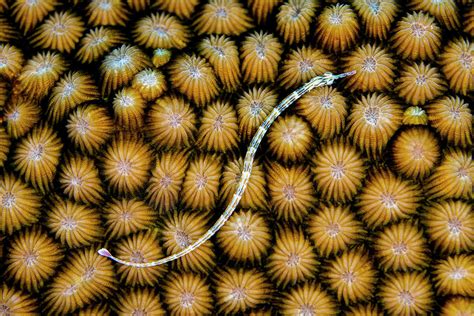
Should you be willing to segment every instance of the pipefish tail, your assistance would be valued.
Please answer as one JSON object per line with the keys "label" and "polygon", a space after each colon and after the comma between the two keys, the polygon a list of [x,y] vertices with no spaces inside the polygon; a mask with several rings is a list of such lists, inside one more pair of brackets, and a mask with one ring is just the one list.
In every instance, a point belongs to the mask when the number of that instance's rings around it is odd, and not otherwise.
{"label": "pipefish tail", "polygon": [[239,203],[248,183],[250,176],[255,154],[264,136],[272,124],[284,110],[305,94],[315,88],[321,86],[332,85],[334,81],[348,76],[354,75],[356,71],[353,71],[335,75],[331,73],[326,73],[321,76],[315,77],[286,97],[282,102],[278,104],[259,127],[256,133],[251,141],[245,156],[243,171],[235,193],[231,201],[226,208],[224,212],[209,230],[197,240],[186,248],[175,254],[155,261],[142,263],[136,263],[120,259],[112,255],[107,249],[103,248],[97,251],[101,255],[107,257],[118,263],[128,266],[140,268],[151,267],[161,265],[175,260],[190,253],[212,237],[225,223],[233,213]]}

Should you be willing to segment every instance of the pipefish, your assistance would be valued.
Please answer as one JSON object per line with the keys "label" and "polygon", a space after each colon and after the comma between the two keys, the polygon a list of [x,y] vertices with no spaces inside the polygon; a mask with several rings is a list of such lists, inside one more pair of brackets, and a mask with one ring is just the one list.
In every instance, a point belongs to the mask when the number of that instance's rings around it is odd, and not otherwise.
{"label": "pipefish", "polygon": [[352,71],[336,75],[329,72],[313,78],[301,87],[290,94],[280,103],[276,106],[259,127],[251,141],[245,156],[244,165],[241,177],[236,190],[231,201],[228,205],[223,213],[210,229],[202,236],[192,244],[179,252],[170,256],[165,257],[156,261],[141,263],[136,263],[120,259],[112,255],[107,249],[103,248],[97,251],[101,255],[107,257],[118,263],[128,266],[139,268],[151,267],[161,265],[175,260],[190,253],[212,237],[225,223],[234,212],[247,186],[250,176],[255,154],[264,136],[272,124],[284,110],[305,94],[313,89],[317,87],[333,84],[335,80],[354,75],[356,71]]}

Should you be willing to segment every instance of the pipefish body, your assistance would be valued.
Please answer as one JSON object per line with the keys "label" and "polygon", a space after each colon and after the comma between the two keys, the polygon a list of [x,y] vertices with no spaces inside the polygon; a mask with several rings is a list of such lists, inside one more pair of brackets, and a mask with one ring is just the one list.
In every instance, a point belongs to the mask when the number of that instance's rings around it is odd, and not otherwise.
{"label": "pipefish body", "polygon": [[226,222],[234,212],[247,186],[250,176],[255,154],[264,136],[272,124],[284,110],[305,94],[315,88],[321,86],[332,85],[335,80],[343,78],[355,74],[355,71],[335,75],[331,73],[326,73],[321,76],[315,77],[298,89],[289,95],[280,103],[276,106],[259,127],[256,133],[252,139],[245,156],[243,171],[235,193],[231,201],[226,208],[224,212],[209,230],[195,242],[179,252],[173,255],[155,261],[143,263],[136,263],[120,259],[112,255],[107,249],[103,248],[97,251],[101,255],[107,257],[118,263],[128,266],[139,268],[151,267],[161,265],[175,260],[190,253],[212,237]]}

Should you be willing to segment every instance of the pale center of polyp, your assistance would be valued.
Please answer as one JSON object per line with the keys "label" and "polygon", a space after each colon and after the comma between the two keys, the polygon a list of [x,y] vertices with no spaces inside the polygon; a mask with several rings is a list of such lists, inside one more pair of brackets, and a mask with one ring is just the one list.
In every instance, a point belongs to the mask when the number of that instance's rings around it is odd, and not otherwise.
{"label": "pale center of polyp", "polygon": [[52,65],[49,63],[43,63],[38,66],[37,71],[36,71],[38,75],[41,75],[50,72],[52,68]]}
{"label": "pale center of polyp", "polygon": [[74,186],[81,186],[83,182],[83,180],[79,177],[75,177],[75,176],[71,178],[71,185]]}
{"label": "pale center of polyp", "polygon": [[38,256],[37,252],[33,252],[25,254],[23,258],[24,262],[27,267],[33,267],[37,263],[39,255]]}
{"label": "pale center of polyp", "polygon": [[200,79],[202,76],[202,74],[198,66],[190,65],[188,71],[189,73],[191,78],[196,79]]}
{"label": "pale center of polyp", "polygon": [[417,38],[420,38],[424,36],[426,32],[426,26],[420,23],[416,22],[413,22],[410,27],[411,29],[412,35]]}
{"label": "pale center of polyp", "polygon": [[300,70],[301,73],[305,73],[313,69],[313,63],[309,60],[303,60],[299,62],[299,66]]}
{"label": "pale center of polyp", "polygon": [[464,278],[467,274],[467,272],[465,269],[458,267],[457,267],[451,271],[449,275],[450,278],[454,280],[460,280]]}
{"label": "pale center of polyp", "polygon": [[295,253],[291,253],[288,257],[286,264],[287,266],[291,267],[295,267],[299,264],[300,260],[300,257]]}
{"label": "pale center of polyp", "polygon": [[243,224],[240,224],[237,228],[237,235],[239,239],[245,241],[249,241],[251,238],[251,234],[250,230],[248,226]]}
{"label": "pale center of polyp", "polygon": [[119,99],[119,103],[122,107],[126,108],[131,107],[134,105],[134,100],[130,96],[122,95]]}
{"label": "pale center of polyp", "polygon": [[74,91],[75,90],[75,86],[74,83],[70,82],[64,86],[63,92],[62,90],[62,95],[63,97],[67,97],[71,95]]}
{"label": "pale center of polyp", "polygon": [[110,65],[112,69],[121,69],[128,65],[131,61],[130,56],[129,56],[125,54],[122,54],[112,59]]}
{"label": "pale center of polyp", "polygon": [[117,169],[118,173],[122,176],[128,176],[131,172],[131,166],[130,162],[124,161],[119,161],[117,165]]}
{"label": "pale center of polyp", "polygon": [[397,207],[396,199],[395,198],[392,194],[388,193],[385,193],[381,195],[380,199],[383,205],[388,209],[392,209]]}
{"label": "pale center of polyp", "polygon": [[52,33],[56,34],[57,35],[63,35],[66,31],[66,26],[62,23],[55,23],[52,29]]}
{"label": "pale center of polyp", "polygon": [[260,114],[263,107],[263,103],[260,101],[252,101],[250,104],[250,114],[255,117],[259,115]]}
{"label": "pale center of polyp", "polygon": [[410,292],[406,291],[403,291],[399,293],[399,299],[401,303],[401,304],[411,306],[409,305],[413,305],[415,301],[414,297],[412,296]]}
{"label": "pale center of polyp", "polygon": [[142,263],[146,260],[145,259],[141,251],[132,251],[132,253],[130,257],[130,261],[136,263]]}
{"label": "pale center of polyp", "polygon": [[304,304],[300,306],[299,313],[298,315],[301,316],[315,316],[316,314],[312,305],[306,304]]}
{"label": "pale center of polyp", "polygon": [[413,144],[411,152],[412,152],[412,156],[414,160],[420,160],[424,158],[424,150],[423,145],[419,143],[414,143],[416,144]]}
{"label": "pale center of polyp", "polygon": [[69,286],[63,291],[62,295],[63,294],[65,296],[70,296],[76,293],[78,289],[78,285],[77,284],[73,284]]}
{"label": "pale center of polyp", "polygon": [[341,278],[343,282],[350,285],[354,282],[355,282],[356,277],[355,274],[351,271],[347,271],[342,274]]}
{"label": "pale center of polyp", "polygon": [[170,176],[168,175],[163,176],[160,180],[159,183],[162,188],[166,188],[170,186],[172,182],[172,180]]}
{"label": "pale center of polyp", "polygon": [[181,115],[174,113],[169,115],[168,114],[168,118],[169,126],[173,128],[177,128],[181,125],[183,120],[181,116]]}
{"label": "pale center of polyp", "polygon": [[335,223],[331,223],[333,224],[329,224],[326,228],[326,232],[329,237],[332,238],[336,237],[339,233],[340,232],[340,228],[339,224]]}
{"label": "pale center of polyp", "polygon": [[197,176],[196,174],[195,182],[196,188],[199,190],[201,190],[205,188],[207,184],[207,178],[206,176],[202,174],[198,174]]}
{"label": "pale center of polyp", "polygon": [[44,146],[40,144],[37,145],[32,147],[28,155],[29,160],[36,161],[37,161],[41,160],[44,152]]}
{"label": "pale center of polyp", "polygon": [[219,8],[215,11],[216,13],[216,17],[222,19],[226,19],[228,16],[227,10],[225,8],[221,7]]}
{"label": "pale center of polyp", "polygon": [[379,118],[379,109],[376,107],[369,107],[365,110],[364,115],[365,118],[367,123],[372,126],[377,126],[377,125]]}
{"label": "pale center of polyp", "polygon": [[2,197],[2,207],[5,208],[12,209],[15,204],[16,198],[14,194],[10,192],[6,192]]}
{"label": "pale center of polyp", "polygon": [[285,185],[283,188],[283,193],[285,197],[288,201],[291,201],[295,199],[296,198],[296,194],[294,186],[290,185]]}
{"label": "pale center of polyp", "polygon": [[6,67],[7,65],[8,59],[4,56],[0,56],[0,68]]}
{"label": "pale center of polyp", "polygon": [[362,68],[365,72],[372,73],[376,71],[376,69],[377,63],[375,58],[371,56],[366,58],[365,58],[363,62]]}
{"label": "pale center of polyp", "polygon": [[108,11],[109,10],[112,8],[112,4],[107,0],[100,2],[98,7],[102,10]]}
{"label": "pale center of polyp", "polygon": [[156,85],[157,84],[157,80],[156,76],[152,73],[146,73],[142,75],[141,75],[139,79],[142,85],[149,87],[152,87]]}
{"label": "pale center of polyp", "polygon": [[237,287],[233,289],[230,295],[233,300],[244,300],[246,297],[246,292],[245,288],[239,287]]}
{"label": "pale center of polyp", "polygon": [[398,243],[397,243],[392,246],[392,250],[395,255],[404,255],[408,252],[408,248],[406,244],[402,242]]}
{"label": "pale center of polyp", "polygon": [[447,224],[448,226],[449,233],[455,236],[459,236],[459,235],[462,231],[462,224],[460,220],[456,218],[450,220],[449,219]]}
{"label": "pale center of polyp", "polygon": [[218,115],[215,120],[213,124],[213,129],[216,131],[221,131],[223,128],[224,122],[223,117],[222,115]]}
{"label": "pale center of polyp", "polygon": [[191,244],[191,240],[187,233],[181,230],[177,230],[175,233],[175,240],[178,245],[182,248],[186,248],[187,247]]}
{"label": "pale center of polyp", "polygon": [[471,54],[467,52],[463,52],[460,56],[460,58],[459,60],[464,69],[471,69],[472,67],[472,58],[473,58]]}
{"label": "pale center of polyp", "polygon": [[184,308],[190,308],[193,306],[195,299],[193,293],[185,292],[181,295],[181,306]]}
{"label": "pale center of polyp", "polygon": [[380,12],[380,1],[378,0],[369,0],[366,2],[369,7],[374,15],[378,15]]}
{"label": "pale center of polyp", "polygon": [[61,222],[61,226],[63,230],[69,231],[73,230],[77,227],[77,223],[74,219],[70,217],[65,217]]}
{"label": "pale center of polyp", "polygon": [[325,96],[321,96],[319,101],[324,109],[329,109],[333,107],[333,104],[330,97]]}
{"label": "pale center of polyp", "polygon": [[83,276],[83,280],[87,281],[92,279],[95,273],[96,269],[92,266],[88,266],[85,270]]}
{"label": "pale center of polyp", "polygon": [[85,135],[90,129],[89,124],[89,122],[82,118],[78,120],[76,124],[76,128],[77,132],[81,135]]}
{"label": "pale center of polyp", "polygon": [[170,34],[168,34],[168,31],[164,26],[160,25],[158,25],[154,27],[153,30],[158,36],[164,38],[162,37],[166,37]]}
{"label": "pale center of polyp", "polygon": [[336,180],[340,180],[344,177],[345,173],[345,170],[343,162],[339,161],[337,163],[331,166],[331,174],[332,178]]}
{"label": "pale center of polyp", "polygon": [[427,82],[427,76],[423,74],[421,74],[417,76],[415,81],[416,83],[416,85],[421,86],[426,84]]}
{"label": "pale center of polyp", "polygon": [[331,14],[329,18],[329,22],[334,25],[338,25],[342,24],[342,15],[338,12],[334,12],[336,13]]}
{"label": "pale center of polyp", "polygon": [[260,59],[264,59],[265,57],[265,45],[262,43],[258,43],[255,48],[256,54],[257,52],[257,57]]}
{"label": "pale center of polyp", "polygon": [[5,304],[0,304],[0,314],[3,315],[11,315],[10,312],[10,307]]}

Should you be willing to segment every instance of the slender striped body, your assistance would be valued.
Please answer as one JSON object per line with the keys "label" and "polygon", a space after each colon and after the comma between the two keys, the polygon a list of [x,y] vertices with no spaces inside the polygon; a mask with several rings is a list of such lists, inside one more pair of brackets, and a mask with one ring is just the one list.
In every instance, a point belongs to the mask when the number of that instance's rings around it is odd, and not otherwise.
{"label": "slender striped body", "polygon": [[175,260],[191,252],[209,239],[221,228],[234,212],[247,186],[250,176],[255,154],[264,136],[272,124],[280,114],[298,99],[313,88],[332,84],[335,80],[352,75],[356,72],[354,71],[337,75],[329,73],[313,78],[308,82],[285,98],[282,102],[275,107],[258,129],[252,140],[246,153],[242,175],[240,181],[237,185],[236,191],[231,201],[224,212],[209,230],[195,242],[179,252],[173,255],[152,262],[142,263],[135,263],[119,259],[111,255],[107,249],[103,248],[98,251],[100,255],[107,257],[119,263],[129,266],[140,268],[158,266]]}

